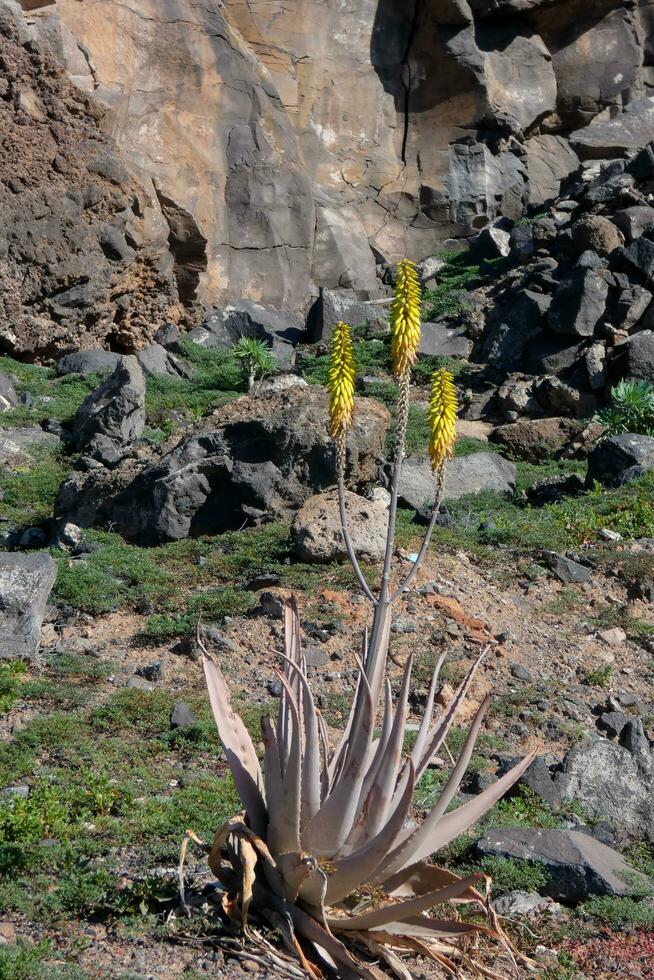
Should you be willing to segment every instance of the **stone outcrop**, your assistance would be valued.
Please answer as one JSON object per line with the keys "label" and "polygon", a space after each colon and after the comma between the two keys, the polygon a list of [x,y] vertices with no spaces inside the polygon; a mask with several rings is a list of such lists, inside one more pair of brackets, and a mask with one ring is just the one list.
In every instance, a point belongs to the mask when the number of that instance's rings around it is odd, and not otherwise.
{"label": "stone outcrop", "polygon": [[14,0],[0,2],[0,57],[3,63],[0,84],[0,256],[0,352],[20,357],[49,356],[70,350],[107,344],[123,350],[134,350],[164,322],[180,318],[167,233],[151,182],[133,177],[102,128],[104,109],[65,77],[53,60],[34,41],[33,33]]}
{"label": "stone outcrop", "polygon": [[40,643],[41,629],[49,595],[56,578],[57,566],[48,554],[31,555],[7,553],[0,553],[0,659],[30,659],[37,655]]}
{"label": "stone outcrop", "polygon": [[[334,444],[328,429],[328,395],[318,386],[296,385],[277,392],[242,397],[226,405],[162,457],[153,458],[151,450],[130,454],[117,465],[95,466],[87,473],[76,471],[61,485],[54,516],[63,523],[72,521],[82,527],[103,526],[107,521],[128,539],[149,545],[207,533],[220,533],[264,520],[287,518],[314,494],[335,484]],[[375,483],[391,418],[387,410],[373,399],[360,398],[348,437],[346,470],[349,489],[363,490]]]}
{"label": "stone outcrop", "polygon": [[[317,287],[353,289],[362,299],[377,294],[377,265],[406,254],[422,259],[448,238],[468,236],[500,215],[518,218],[528,203],[540,204],[556,197],[561,181],[577,168],[578,156],[623,155],[626,146],[645,143],[653,53],[651,4],[614,0],[411,0],[399,10],[393,0],[354,0],[349,4],[287,0],[248,4],[232,0],[219,5],[209,0],[109,0],[101,4],[83,0],[22,0],[38,32],[78,86],[108,108],[103,124],[129,160],[154,181],[180,293],[187,303],[199,298],[215,305],[243,297],[288,309],[302,310]],[[608,118],[628,105],[618,120]]]}

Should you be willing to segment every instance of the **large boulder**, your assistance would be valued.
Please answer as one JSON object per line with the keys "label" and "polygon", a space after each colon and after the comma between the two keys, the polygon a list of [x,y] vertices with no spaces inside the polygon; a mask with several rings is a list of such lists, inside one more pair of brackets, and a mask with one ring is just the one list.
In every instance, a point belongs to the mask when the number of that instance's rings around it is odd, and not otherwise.
{"label": "large boulder", "polygon": [[57,566],[48,554],[21,554],[5,553],[0,555],[0,659],[34,658],[38,653],[41,629],[49,595],[57,575]]}
{"label": "large boulder", "polygon": [[467,358],[469,351],[470,345],[463,328],[450,327],[446,322],[424,322],[422,327],[419,351],[420,355],[454,357]]}
{"label": "large boulder", "polygon": [[582,337],[592,336],[598,322],[604,313],[608,291],[608,285],[605,279],[590,269],[573,270],[568,278],[561,283],[554,296],[548,317],[548,326],[558,333],[569,334]]}
{"label": "large boulder", "polygon": [[296,313],[284,312],[272,306],[258,303],[245,299],[228,305],[222,308],[214,308],[200,325],[188,334],[188,339],[206,348],[230,349],[242,336],[264,341],[270,346],[272,354],[281,369],[291,369],[294,362],[293,346],[302,338],[304,331],[304,318]]}
{"label": "large boulder", "polygon": [[[234,529],[264,519],[286,519],[312,495],[335,484],[335,449],[328,427],[328,395],[318,386],[296,385],[262,396],[244,396],[223,407],[196,432],[185,437],[160,460],[145,461],[139,470],[130,459],[111,472],[92,470],[87,474],[74,473],[61,487],[55,506],[56,518],[86,527],[111,521],[116,530],[130,540],[148,544]],[[359,398],[353,423],[348,433],[346,464],[348,488],[359,491],[375,483],[390,422],[389,411],[373,399]]]}
{"label": "large boulder", "polygon": [[628,731],[621,733],[621,744],[602,738],[587,739],[572,747],[564,759],[562,771],[555,776],[555,783],[558,791],[564,799],[575,801],[590,818],[607,821],[622,839],[634,838],[654,841],[654,761],[647,739],[643,736],[642,723],[634,721],[628,723]]}
{"label": "large boulder", "polygon": [[0,428],[0,468],[6,468],[10,470],[24,468],[34,464],[34,454],[31,452],[32,448],[43,447],[53,451],[61,447],[61,441],[58,436],[36,427],[25,427],[21,428]]}
{"label": "large boulder", "polygon": [[115,369],[94,391],[89,394],[77,411],[72,426],[72,446],[79,451],[91,452],[110,443],[119,446],[127,444],[143,435],[145,423],[145,380],[140,366],[135,356],[124,356]]}
{"label": "large boulder", "polygon": [[114,372],[120,361],[121,355],[117,353],[101,349],[85,349],[66,354],[57,360],[56,367],[57,375],[64,376],[73,373],[83,374],[104,373]]}
{"label": "large boulder", "polygon": [[326,342],[330,340],[334,326],[339,322],[345,322],[354,327],[366,325],[375,321],[385,324],[389,314],[389,307],[363,301],[351,289],[335,289],[321,288],[318,298],[312,307],[307,321],[308,337],[313,342],[321,341]]}
{"label": "large boulder", "polygon": [[614,223],[608,219],[599,215],[587,214],[573,224],[571,231],[575,247],[581,252],[590,250],[601,255],[608,255],[615,249],[624,244],[624,237]]}
{"label": "large boulder", "polygon": [[525,353],[541,334],[551,302],[551,297],[528,289],[520,289],[508,301],[497,305],[489,315],[480,353],[481,357],[494,367],[505,373],[521,369]]}
{"label": "large boulder", "polygon": [[592,487],[595,482],[611,487],[618,487],[629,478],[634,470],[638,473],[654,470],[654,437],[628,433],[602,439],[589,453],[586,481],[587,486]]}
{"label": "large boulder", "polygon": [[[466,495],[487,491],[508,494],[514,492],[516,480],[516,466],[498,454],[483,452],[457,457],[447,464],[442,499],[445,501],[454,500]],[[429,460],[421,457],[411,456],[404,461],[399,487],[399,499],[402,504],[419,512],[424,512],[433,507],[436,497],[436,480]]]}
{"label": "large boulder", "polygon": [[654,208],[643,205],[635,205],[616,212],[613,216],[613,221],[623,234],[627,242],[630,243],[635,239],[640,237],[654,228]]}
{"label": "large boulder", "polygon": [[654,275],[654,243],[648,237],[638,237],[627,246],[619,248],[614,257],[614,263],[625,270],[629,276],[641,277],[646,281],[650,281]]}
{"label": "large boulder", "polygon": [[477,842],[476,849],[480,857],[490,857],[535,862],[542,866],[548,880],[539,888],[544,894],[561,901],[580,901],[591,895],[627,896],[641,893],[647,886],[647,878],[629,865],[619,853],[585,833],[571,830],[516,828],[506,828],[490,831]]}
{"label": "large boulder", "polygon": [[536,464],[558,453],[577,437],[582,429],[582,425],[577,421],[567,418],[544,418],[542,419],[522,419],[517,422],[496,427],[488,437],[491,442],[496,443],[512,456]]}
{"label": "large boulder", "polygon": [[579,158],[564,137],[552,135],[540,135],[525,141],[529,179],[529,196],[531,205],[538,205],[550,202],[559,196],[562,181],[578,168]]}
{"label": "large boulder", "polygon": [[[291,530],[295,553],[300,560],[316,563],[345,560],[347,555],[342,532],[337,490],[310,497],[302,506],[295,516]],[[350,536],[357,556],[365,561],[378,562],[384,558],[388,517],[388,503],[381,500],[369,500],[346,490],[345,505]]]}
{"label": "large boulder", "polygon": [[642,98],[627,105],[624,110],[612,118],[602,122],[597,122],[570,133],[570,142],[573,148],[582,159],[596,158],[603,159],[623,156],[630,151],[640,149],[651,140],[654,129],[654,98]]}
{"label": "large boulder", "polygon": [[580,359],[584,350],[582,342],[571,343],[571,339],[568,335],[561,336],[548,333],[535,338],[533,342],[526,347],[523,363],[523,370],[528,374],[538,375],[547,374],[553,374],[557,375],[572,368]]}
{"label": "large boulder", "polygon": [[614,380],[626,379],[643,380],[654,384],[654,332],[650,330],[644,330],[635,334],[612,350],[608,365],[610,377]]}

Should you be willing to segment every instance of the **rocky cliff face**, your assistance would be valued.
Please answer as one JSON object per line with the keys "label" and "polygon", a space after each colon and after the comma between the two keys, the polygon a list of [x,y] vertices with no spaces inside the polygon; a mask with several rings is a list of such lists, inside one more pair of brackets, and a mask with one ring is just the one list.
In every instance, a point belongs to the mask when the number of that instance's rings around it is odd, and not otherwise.
{"label": "rocky cliff face", "polygon": [[64,77],[55,63],[38,48],[17,4],[0,4],[0,313],[0,354],[48,356],[70,348],[108,344],[125,351],[136,347],[162,323],[181,316],[167,242],[168,232],[151,186],[133,178],[101,128],[103,110]]}
{"label": "rocky cliff face", "polygon": [[473,234],[499,214],[518,217],[527,205],[550,200],[582,156],[593,155],[583,135],[588,124],[603,124],[635,98],[648,95],[652,81],[654,6],[650,0],[412,0],[400,5],[391,0],[250,0],[105,0],[23,0],[75,82],[109,108],[104,124],[130,160],[152,177],[167,225],[182,299],[219,301],[243,296],[293,309],[303,308],[316,285],[351,287],[364,297],[376,293],[375,260],[428,256],[446,239]]}

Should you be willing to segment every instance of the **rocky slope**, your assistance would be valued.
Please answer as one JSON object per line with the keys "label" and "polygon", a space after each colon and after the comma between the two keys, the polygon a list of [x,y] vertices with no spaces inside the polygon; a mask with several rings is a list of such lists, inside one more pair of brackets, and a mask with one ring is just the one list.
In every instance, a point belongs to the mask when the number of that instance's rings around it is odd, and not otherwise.
{"label": "rocky slope", "polygon": [[[412,0],[399,9],[388,0],[266,2],[163,0],[94,3],[89,0],[23,0],[41,36],[46,37],[75,82],[110,109],[104,124],[128,157],[154,179],[184,292],[215,302],[246,296],[292,309],[304,308],[315,286],[350,286],[363,296],[376,293],[375,263],[381,256],[392,261],[405,254],[422,259],[448,238],[470,235],[501,213],[517,219],[526,205],[547,202],[581,158],[621,154],[620,144],[603,145],[593,137],[625,105],[648,95],[652,79],[651,0]],[[644,103],[630,122],[634,140],[641,146],[650,103]]]}
{"label": "rocky slope", "polygon": [[0,292],[0,351],[21,356],[40,357],[71,349],[106,344],[125,351],[141,344],[163,321],[181,318],[165,227],[150,183],[133,178],[101,127],[104,110],[65,78],[53,60],[36,45],[32,33],[13,3],[0,5],[0,58],[2,66],[0,109]]}

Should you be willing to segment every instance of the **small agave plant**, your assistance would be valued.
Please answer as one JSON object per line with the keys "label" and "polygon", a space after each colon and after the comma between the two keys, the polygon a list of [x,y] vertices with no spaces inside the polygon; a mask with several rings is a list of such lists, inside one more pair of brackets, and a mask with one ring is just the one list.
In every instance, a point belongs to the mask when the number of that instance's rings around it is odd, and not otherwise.
{"label": "small agave plant", "polygon": [[[386,551],[378,592],[369,587],[353,550],[345,504],[345,460],[347,431],[354,412],[355,363],[350,327],[340,322],[334,330],[329,378],[331,434],[334,438],[343,539],[360,586],[372,607],[372,621],[361,642],[358,681],[347,724],[338,744],[330,745],[326,726],[313,697],[301,644],[296,601],[286,603],[281,695],[277,719],[262,718],[263,760],[259,759],[246,727],[230,706],[230,694],[218,665],[205,654],[204,669],[213,715],[244,811],[220,829],[208,851],[208,864],[225,889],[224,909],[247,932],[250,914],[278,929],[300,972],[321,977],[324,967],[341,978],[381,976],[373,961],[384,962],[397,977],[411,978],[398,953],[406,949],[433,958],[451,975],[462,962],[474,972],[495,975],[473,964],[467,953],[470,938],[481,933],[502,938],[488,899],[489,881],[482,873],[460,877],[429,862],[429,858],[468,829],[505,794],[532,762],[531,754],[473,800],[451,809],[472,754],[489,701],[484,700],[436,804],[417,827],[409,818],[415,786],[442,745],[470,686],[481,657],[471,667],[448,707],[433,718],[441,658],[436,663],[422,719],[411,751],[404,753],[412,665],[409,657],[395,705],[386,671],[392,606],[412,584],[426,552],[435,522],[446,463],[455,443],[456,399],[452,376],[445,369],[434,373],[429,411],[430,435],[429,451],[435,475],[435,510],[413,567],[393,589],[391,579],[398,492],[407,429],[410,371],[418,352],[420,337],[420,288],[414,264],[404,260],[398,264],[395,295],[391,308],[392,362],[399,393]],[[431,911],[451,903],[476,905],[486,915],[486,924],[436,916]]]}

